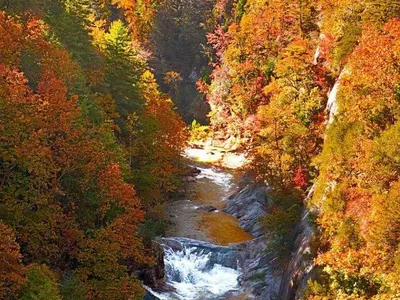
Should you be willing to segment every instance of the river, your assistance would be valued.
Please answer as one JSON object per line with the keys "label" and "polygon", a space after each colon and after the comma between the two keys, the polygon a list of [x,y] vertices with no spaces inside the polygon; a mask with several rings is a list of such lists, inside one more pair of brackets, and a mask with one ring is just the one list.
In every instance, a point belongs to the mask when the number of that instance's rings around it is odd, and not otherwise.
{"label": "river", "polygon": [[199,162],[198,152],[206,150],[187,150],[186,155],[190,167],[198,169],[199,174],[195,177],[190,177],[187,183],[184,196],[170,201],[165,208],[166,219],[169,224],[167,229],[166,238],[161,240],[164,247],[164,259],[167,283],[174,288],[174,292],[152,294],[158,298],[167,300],[172,299],[198,300],[203,299],[226,299],[227,293],[240,289],[238,279],[241,273],[235,254],[234,244],[251,240],[253,237],[239,226],[236,218],[221,211],[225,206],[229,195],[236,190],[242,174],[234,170],[223,169],[211,163]]}

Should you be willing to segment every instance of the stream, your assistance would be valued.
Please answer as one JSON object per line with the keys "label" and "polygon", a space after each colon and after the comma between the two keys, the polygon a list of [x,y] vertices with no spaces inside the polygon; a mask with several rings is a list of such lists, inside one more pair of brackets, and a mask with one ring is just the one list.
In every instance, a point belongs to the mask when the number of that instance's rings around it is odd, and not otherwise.
{"label": "stream", "polygon": [[169,224],[166,234],[166,238],[159,239],[164,248],[164,259],[167,284],[171,286],[176,290],[170,292],[160,293],[149,290],[156,298],[165,300],[174,299],[196,300],[201,299],[226,299],[228,294],[239,290],[240,286],[238,279],[241,274],[235,244],[251,240],[253,237],[239,226],[236,218],[221,211],[225,207],[228,196],[237,189],[237,185],[241,177],[240,171],[223,169],[211,164],[202,163],[197,161],[199,154],[207,154],[205,150],[195,149],[185,151],[189,166],[198,171],[197,175],[188,178],[185,190],[184,196],[170,201],[165,208],[165,216]]}

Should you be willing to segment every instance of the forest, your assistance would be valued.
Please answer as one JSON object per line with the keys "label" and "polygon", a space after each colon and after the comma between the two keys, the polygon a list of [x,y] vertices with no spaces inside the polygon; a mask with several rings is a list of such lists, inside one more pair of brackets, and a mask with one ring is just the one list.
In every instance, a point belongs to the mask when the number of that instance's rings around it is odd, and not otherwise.
{"label": "forest", "polygon": [[250,161],[245,170],[259,183],[268,185],[268,196],[274,204],[258,221],[270,242],[263,251],[274,253],[281,264],[285,264],[293,251],[296,228],[305,209],[314,230],[311,253],[314,269],[302,297],[311,300],[348,299],[400,299],[400,1],[394,0],[8,0],[0,1],[0,299],[46,300],[69,299],[143,299],[146,291],[140,274],[157,264],[152,242],[165,233],[164,205],[181,190],[187,166],[182,154],[189,144],[212,144],[229,152],[246,153]]}

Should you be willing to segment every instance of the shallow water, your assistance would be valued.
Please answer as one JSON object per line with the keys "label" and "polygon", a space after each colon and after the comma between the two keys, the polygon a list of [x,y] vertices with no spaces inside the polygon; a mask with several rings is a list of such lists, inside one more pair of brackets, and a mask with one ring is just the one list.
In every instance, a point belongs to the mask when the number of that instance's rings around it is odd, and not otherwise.
{"label": "shallow water", "polygon": [[[196,177],[197,181],[188,183],[185,192],[185,197],[171,201],[166,205],[165,210],[166,217],[170,224],[167,229],[167,236],[172,237],[184,237],[206,241],[221,245],[226,245],[230,243],[245,242],[253,237],[244,231],[238,224],[237,219],[221,211],[225,207],[227,199],[237,188],[237,183],[241,176],[240,172],[222,169],[214,166],[192,162],[191,167],[196,167],[202,172]],[[216,208],[216,211],[208,212],[201,210],[201,206],[211,206]]]}

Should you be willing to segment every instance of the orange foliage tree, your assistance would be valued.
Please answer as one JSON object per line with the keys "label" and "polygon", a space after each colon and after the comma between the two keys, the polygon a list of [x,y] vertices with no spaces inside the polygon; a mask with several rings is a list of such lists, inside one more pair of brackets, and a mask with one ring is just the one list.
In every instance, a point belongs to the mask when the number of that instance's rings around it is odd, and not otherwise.
{"label": "orange foliage tree", "polygon": [[179,174],[181,169],[179,158],[185,144],[187,138],[187,134],[185,130],[185,124],[174,109],[172,101],[167,96],[160,93],[153,74],[148,71],[143,74],[141,79],[143,95],[146,100],[145,108],[139,116],[138,121],[132,123],[132,137],[136,142],[132,144],[132,148],[134,159],[133,165],[138,169],[137,175],[139,192],[143,193],[144,204],[154,208],[159,207],[165,195],[173,191],[177,186],[177,179],[175,175]]}
{"label": "orange foliage tree", "polygon": [[1,222],[0,223],[0,238],[1,242],[0,247],[0,297],[4,299],[10,298],[17,293],[22,286],[26,282],[25,273],[25,267],[22,263],[22,256],[20,252],[19,246],[15,240],[15,236],[12,230],[8,226]]}
{"label": "orange foliage tree", "polygon": [[400,28],[400,21],[394,18],[379,28],[370,24],[364,24],[359,43],[348,57],[345,73],[338,93],[339,116],[328,131],[323,153],[319,159],[321,174],[317,182],[313,203],[322,211],[318,221],[323,231],[323,241],[328,244],[327,251],[319,256],[318,263],[325,266],[325,270],[330,276],[331,287],[329,292],[332,297],[345,294],[372,299],[391,299],[399,293],[397,281],[399,272],[399,220],[397,208],[399,206],[398,195],[399,170],[395,159],[400,155],[395,146],[399,141],[399,120],[400,104],[398,100],[397,87],[400,80],[400,73],[398,67]]}
{"label": "orange foliage tree", "polygon": [[[64,83],[77,69],[65,51],[49,44],[39,30],[35,33],[35,24],[39,26],[40,22],[28,21],[26,31],[14,31],[18,38],[28,44],[26,49],[38,50],[34,58],[42,66],[38,74],[40,78],[33,90],[24,74],[18,70],[22,56],[22,49],[13,53],[2,50],[6,45],[2,41],[0,51],[8,64],[0,64],[0,127],[2,134],[0,139],[1,219],[15,229],[26,263],[44,263],[60,271],[74,269],[74,273],[81,274],[88,266],[85,253],[91,252],[91,267],[101,266],[101,258],[93,253],[113,253],[107,275],[95,280],[93,276],[86,276],[82,282],[85,296],[90,299],[111,291],[107,288],[115,285],[114,296],[124,298],[128,295],[140,297],[142,293],[140,286],[130,275],[134,267],[151,262],[137,233],[138,227],[143,220],[144,214],[132,186],[125,182],[119,164],[120,160],[117,152],[103,143],[103,129],[91,125],[82,116],[77,95],[68,96],[69,91]],[[19,22],[1,14],[0,28],[23,27]],[[67,68],[59,68],[62,62]],[[48,51],[50,55],[44,55],[43,51]]]}
{"label": "orange foliage tree", "polygon": [[132,39],[142,42],[147,42],[148,37],[150,32],[152,28],[152,23],[155,15],[157,11],[155,7],[160,4],[164,0],[147,0],[143,1],[129,0],[112,0],[111,3],[124,10],[124,14],[129,24],[132,34]]}

